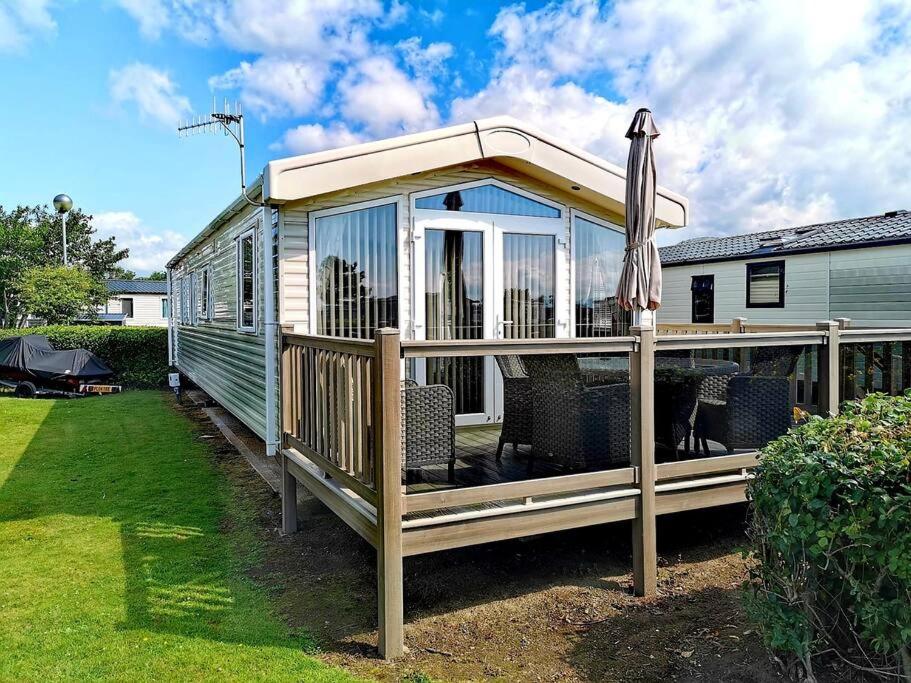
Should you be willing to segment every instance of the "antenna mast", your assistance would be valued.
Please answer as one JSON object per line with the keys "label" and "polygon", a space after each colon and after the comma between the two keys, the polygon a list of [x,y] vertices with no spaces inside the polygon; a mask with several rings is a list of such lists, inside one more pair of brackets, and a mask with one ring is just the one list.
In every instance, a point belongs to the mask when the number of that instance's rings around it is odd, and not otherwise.
{"label": "antenna mast", "polygon": [[212,112],[208,117],[200,116],[195,116],[179,123],[177,130],[179,137],[186,137],[203,133],[216,133],[221,129],[225,135],[233,137],[239,147],[241,184],[241,194],[248,203],[256,207],[266,206],[262,203],[254,201],[247,195],[246,182],[245,157],[244,125],[243,116],[239,103],[235,103],[232,108],[225,97],[223,112],[216,111],[215,100],[214,96]]}

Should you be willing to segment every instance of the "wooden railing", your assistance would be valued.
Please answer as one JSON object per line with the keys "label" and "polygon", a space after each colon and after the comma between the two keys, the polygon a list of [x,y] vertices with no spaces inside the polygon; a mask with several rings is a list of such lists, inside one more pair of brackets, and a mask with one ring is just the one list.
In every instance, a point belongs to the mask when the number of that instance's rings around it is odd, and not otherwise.
{"label": "wooden railing", "polygon": [[374,342],[315,336],[285,335],[282,355],[283,373],[283,435],[285,446],[295,449],[322,470],[344,484],[372,506],[377,505],[374,437],[374,369],[376,350]]}
{"label": "wooden railing", "polygon": [[[741,319],[734,326],[658,326],[659,334],[648,328],[632,328],[632,336],[600,339],[401,341],[396,330],[379,330],[372,342],[285,333],[282,347],[283,527],[288,533],[297,529],[296,486],[300,482],[377,549],[380,652],[389,658],[404,652],[402,578],[403,556],[619,520],[633,521],[633,575],[636,594],[654,594],[657,580],[656,516],[745,500],[745,483],[758,458],[756,451],[658,464],[655,460],[655,356],[662,351],[690,351],[694,354],[728,354],[748,367],[750,347],[801,346],[812,351],[793,377],[801,376],[804,405],[813,399],[820,414],[836,414],[840,400],[841,353],[857,353],[865,344],[865,368],[875,368],[863,389],[885,384],[891,389],[911,383],[911,330],[851,330],[843,323],[828,321],[812,326],[749,326]],[[631,435],[629,467],[422,493],[407,494],[402,482],[401,383],[404,365],[420,358],[610,352],[629,356]],[[790,400],[798,405],[795,378]]]}

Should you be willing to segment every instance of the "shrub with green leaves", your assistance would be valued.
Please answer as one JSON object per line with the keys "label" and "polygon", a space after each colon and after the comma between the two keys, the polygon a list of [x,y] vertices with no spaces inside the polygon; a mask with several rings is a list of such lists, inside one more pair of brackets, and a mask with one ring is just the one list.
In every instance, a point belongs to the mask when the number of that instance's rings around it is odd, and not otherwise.
{"label": "shrub with green leaves", "polygon": [[911,680],[911,451],[911,391],[896,398],[877,393],[844,405],[840,416],[827,419],[815,417],[764,448],[748,492],[752,507],[750,536],[752,561],[746,606],[772,648],[799,660],[808,678],[813,679],[813,657],[825,653],[868,672]]}
{"label": "shrub with green leaves", "polygon": [[168,369],[167,338],[167,329],[160,327],[125,326],[121,327],[82,325],[70,326],[53,326],[19,329],[0,329],[0,338],[26,334],[35,334],[47,336],[52,346],[57,349],[85,348],[102,358],[116,373],[113,382],[134,388],[154,388],[166,386]]}

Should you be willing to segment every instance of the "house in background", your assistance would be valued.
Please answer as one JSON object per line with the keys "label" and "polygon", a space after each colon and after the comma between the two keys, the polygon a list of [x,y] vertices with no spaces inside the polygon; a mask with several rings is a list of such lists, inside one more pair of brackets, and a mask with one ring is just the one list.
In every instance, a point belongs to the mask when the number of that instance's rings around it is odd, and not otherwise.
{"label": "house in background", "polygon": [[136,326],[168,326],[169,304],[166,281],[136,279],[132,280],[106,280],[105,284],[110,294],[109,300],[97,309],[97,316],[91,322],[113,325]]}
{"label": "house in background", "polygon": [[[171,359],[176,367],[266,441],[269,452],[277,447],[277,325],[292,326],[305,333],[370,340],[378,327],[397,327],[405,340],[562,338],[617,335],[626,326],[613,301],[625,246],[624,228],[625,170],[510,118],[503,117],[270,162],[248,191],[261,208],[240,196],[168,262],[172,303]],[[494,423],[502,419],[502,384],[492,357],[453,360],[421,359],[412,370],[418,383],[447,383],[455,393],[457,424]],[[658,187],[656,212],[659,227],[686,225],[687,199]]]}
{"label": "house in background", "polygon": [[850,318],[854,327],[911,327],[911,212],[899,210],[873,216],[729,237],[691,239],[660,249],[664,287],[659,323],[724,323],[743,316],[751,323],[782,324],[804,324],[839,318]]}

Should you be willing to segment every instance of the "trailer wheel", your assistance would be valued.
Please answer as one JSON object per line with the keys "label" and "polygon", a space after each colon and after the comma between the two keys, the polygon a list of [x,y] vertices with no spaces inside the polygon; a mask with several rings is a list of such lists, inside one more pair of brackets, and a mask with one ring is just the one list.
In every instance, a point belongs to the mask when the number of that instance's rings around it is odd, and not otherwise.
{"label": "trailer wheel", "polygon": [[14,391],[14,395],[19,398],[34,398],[37,394],[37,387],[31,382],[25,381],[27,382],[22,382],[17,385]]}

